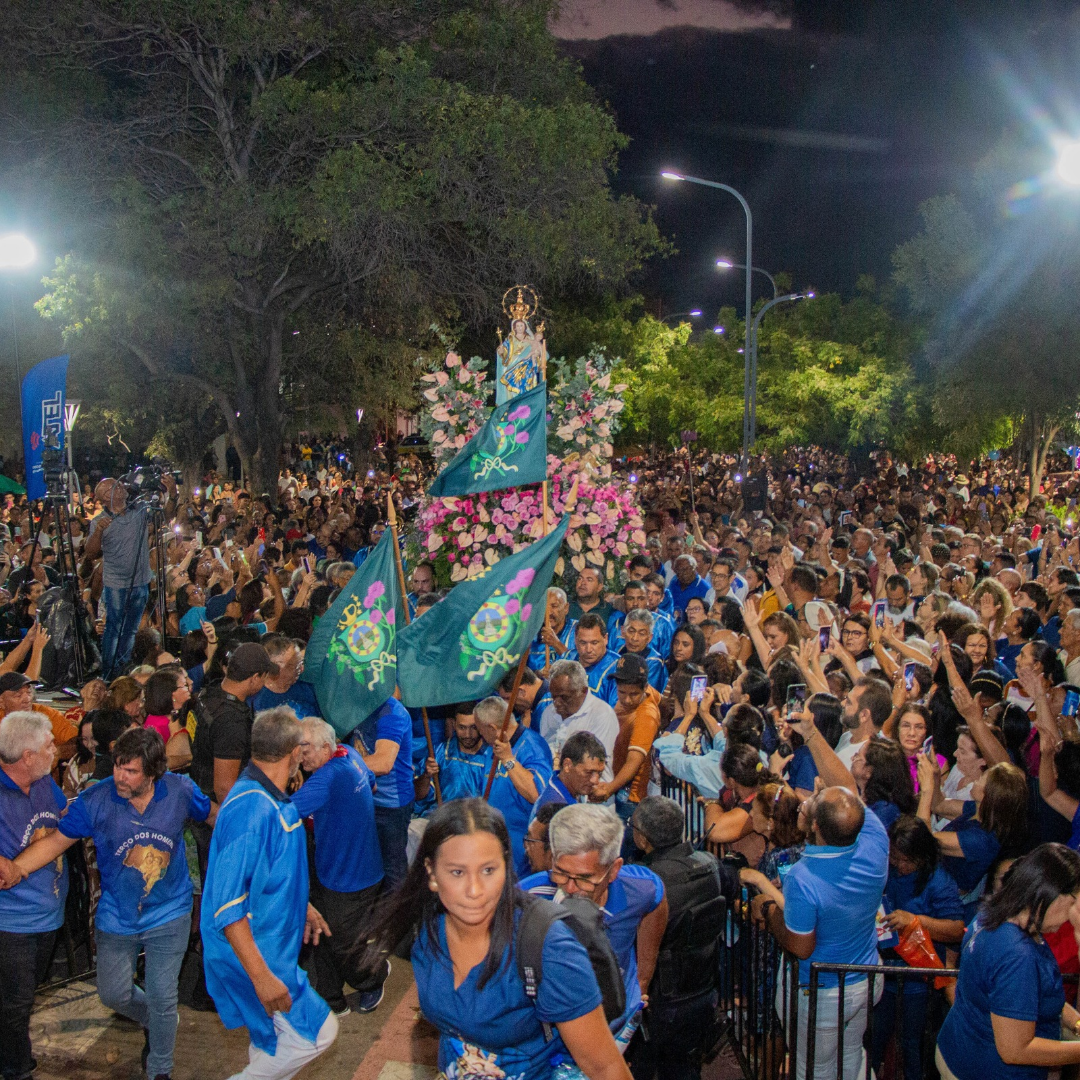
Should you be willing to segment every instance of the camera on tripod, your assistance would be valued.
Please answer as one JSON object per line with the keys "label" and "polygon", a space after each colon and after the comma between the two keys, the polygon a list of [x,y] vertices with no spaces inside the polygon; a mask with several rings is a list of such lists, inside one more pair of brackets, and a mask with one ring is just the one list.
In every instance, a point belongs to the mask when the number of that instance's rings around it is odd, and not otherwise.
{"label": "camera on tripod", "polygon": [[118,478],[118,482],[125,488],[132,503],[142,500],[154,506],[160,505],[167,490],[164,483],[164,477],[170,474],[178,485],[181,478],[181,471],[169,469],[165,464],[157,459],[146,465],[140,465]]}
{"label": "camera on tripod", "polygon": [[51,431],[45,436],[41,457],[45,485],[49,495],[62,494],[66,488],[67,476],[67,463],[64,453],[59,447],[59,440],[55,431]]}

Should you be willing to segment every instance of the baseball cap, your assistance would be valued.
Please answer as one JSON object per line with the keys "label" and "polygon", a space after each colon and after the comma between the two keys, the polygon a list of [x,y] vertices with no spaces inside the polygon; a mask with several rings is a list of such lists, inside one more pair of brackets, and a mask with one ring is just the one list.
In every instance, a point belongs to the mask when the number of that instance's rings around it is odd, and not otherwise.
{"label": "baseball cap", "polygon": [[648,682],[648,668],[644,658],[631,652],[621,657],[615,667],[613,677],[616,682],[634,683],[640,686],[645,686]]}
{"label": "baseball cap", "polygon": [[247,642],[238,645],[228,658],[226,673],[230,680],[240,682],[257,675],[277,675],[281,668],[271,660],[264,646],[257,643]]}
{"label": "baseball cap", "polygon": [[0,694],[19,690],[26,685],[33,681],[26,676],[18,672],[8,672],[0,676]]}

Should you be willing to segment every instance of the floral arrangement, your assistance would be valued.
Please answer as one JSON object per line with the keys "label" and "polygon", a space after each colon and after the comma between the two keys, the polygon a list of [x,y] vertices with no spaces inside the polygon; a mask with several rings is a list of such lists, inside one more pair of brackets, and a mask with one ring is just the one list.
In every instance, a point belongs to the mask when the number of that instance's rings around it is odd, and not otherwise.
{"label": "floral arrangement", "polygon": [[[623,384],[612,385],[612,361],[600,350],[574,361],[558,360],[549,365],[548,398],[548,472],[550,497],[549,526],[560,519],[573,482],[579,483],[563,554],[554,570],[559,579],[593,564],[615,586],[621,583],[627,561],[645,546],[645,535],[634,488],[615,481],[611,472],[612,437],[617,430]],[[543,535],[544,524],[541,488],[532,486],[465,496],[424,500],[418,516],[418,540],[411,555],[433,561],[438,581],[463,581]],[[451,351],[440,366],[422,377],[429,385],[423,394],[431,407],[421,419],[421,433],[427,438],[436,464],[444,465],[471,439],[486,418],[486,363],[476,356],[467,362]]]}

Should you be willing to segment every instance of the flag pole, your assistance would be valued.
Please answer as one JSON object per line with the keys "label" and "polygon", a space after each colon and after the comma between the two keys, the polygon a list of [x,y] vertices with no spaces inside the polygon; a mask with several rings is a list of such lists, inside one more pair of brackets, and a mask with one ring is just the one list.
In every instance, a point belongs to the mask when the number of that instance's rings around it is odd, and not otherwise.
{"label": "flag pole", "polygon": [[[498,741],[502,741],[506,735],[516,702],[529,653],[528,643],[524,643],[523,651],[516,670],[515,677],[507,703]],[[484,793],[485,801],[489,798],[498,766],[498,761],[493,752],[492,764],[488,775]],[[578,481],[575,479],[564,508],[564,512],[568,512],[576,502]]]}
{"label": "flag pole", "polygon": [[[542,483],[543,536],[549,535],[549,482],[547,478],[546,425],[546,415],[545,417],[544,429],[545,433],[545,478]],[[550,618],[547,591],[545,589],[545,613],[543,626],[545,630],[550,630]],[[541,378],[546,383],[547,351],[544,347],[541,354]],[[550,668],[551,658],[549,645],[545,641],[544,652],[545,668]]]}
{"label": "flag pole", "polygon": [[[392,534],[394,558],[403,605],[405,622],[408,626],[411,621],[408,599],[400,550],[396,515],[392,493],[387,492],[388,524]],[[421,707],[422,719],[429,757],[435,759],[435,751],[426,707]],[[431,777],[437,804],[441,806],[442,798],[438,775]]]}

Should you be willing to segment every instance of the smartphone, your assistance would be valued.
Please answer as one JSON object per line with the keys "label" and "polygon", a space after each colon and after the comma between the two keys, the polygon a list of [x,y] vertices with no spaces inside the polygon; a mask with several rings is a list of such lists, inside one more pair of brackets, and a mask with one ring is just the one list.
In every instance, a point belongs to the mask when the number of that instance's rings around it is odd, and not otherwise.
{"label": "smartphone", "polygon": [[832,624],[819,628],[819,642],[822,653],[827,650],[830,644],[832,627]]}
{"label": "smartphone", "polygon": [[1080,709],[1080,692],[1073,690],[1067,690],[1064,695],[1061,713],[1062,716],[1075,717]]}
{"label": "smartphone", "polygon": [[879,628],[883,628],[885,624],[885,605],[879,602],[879,603],[875,605],[875,625]]}
{"label": "smartphone", "polygon": [[807,693],[807,688],[806,684],[796,683],[790,685],[788,689],[786,701],[786,713],[790,715],[796,712],[801,712],[805,704]]}
{"label": "smartphone", "polygon": [[196,531],[195,536],[195,543],[197,548],[202,548],[203,544],[203,531]]}
{"label": "smartphone", "polygon": [[265,549],[265,544],[260,544],[258,548],[257,554],[261,557],[264,553]]}
{"label": "smartphone", "polygon": [[993,487],[993,492],[995,496],[999,496],[1002,487],[998,484],[994,484]]}
{"label": "smartphone", "polygon": [[912,661],[905,663],[903,673],[905,688],[909,692],[914,688],[915,682],[915,673],[916,663]]}
{"label": "smartphone", "polygon": [[921,752],[923,755],[933,755],[933,737],[929,735],[922,745]]}
{"label": "smartphone", "polygon": [[225,548],[228,549],[234,547],[234,540],[226,538],[225,543]]}
{"label": "smartphone", "polygon": [[310,556],[302,556],[302,563],[305,573],[311,573],[311,561]]}
{"label": "smartphone", "polygon": [[697,701],[701,701],[704,695],[707,683],[707,678],[704,674],[699,676],[692,676],[691,682],[690,693],[691,700]]}
{"label": "smartphone", "polygon": [[220,560],[221,558],[221,549],[218,547],[213,547],[213,552],[215,559]]}

